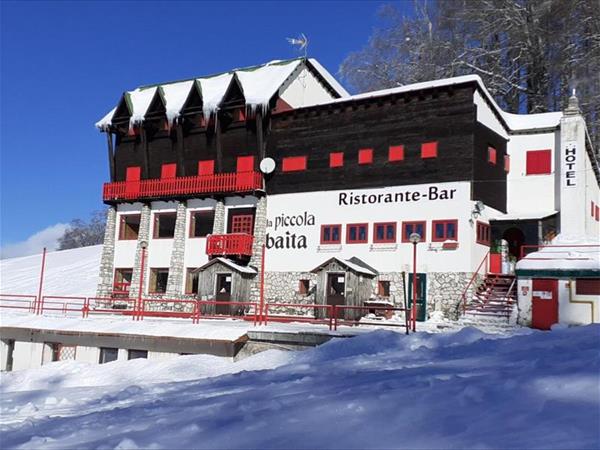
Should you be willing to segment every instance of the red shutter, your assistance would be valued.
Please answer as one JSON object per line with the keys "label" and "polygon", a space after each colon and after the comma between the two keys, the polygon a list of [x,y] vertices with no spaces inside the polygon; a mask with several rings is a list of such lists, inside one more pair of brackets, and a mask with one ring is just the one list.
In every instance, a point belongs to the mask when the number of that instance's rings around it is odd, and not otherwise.
{"label": "red shutter", "polygon": [[497,150],[493,147],[488,147],[488,162],[495,165],[497,161]]}
{"label": "red shutter", "polygon": [[239,172],[249,172],[254,171],[254,156],[238,156],[237,158],[237,162],[236,171]]}
{"label": "red shutter", "polygon": [[344,161],[344,153],[342,152],[335,152],[330,154],[329,167],[343,167]]}
{"label": "red shutter", "polygon": [[212,175],[214,174],[214,160],[202,160],[198,162],[198,174],[199,176]]}
{"label": "red shutter", "polygon": [[510,157],[509,155],[505,155],[504,158],[504,169],[506,173],[510,172]]}
{"label": "red shutter", "polygon": [[133,166],[131,167],[127,167],[126,172],[126,181],[139,181],[141,177],[141,167],[137,166]]}
{"label": "red shutter", "polygon": [[397,146],[390,146],[389,149],[389,156],[388,158],[390,162],[397,161],[402,161],[404,158],[404,149],[403,145],[399,145]]}
{"label": "red shutter", "polygon": [[306,170],[307,166],[307,156],[295,156],[293,157],[284,157],[282,163],[282,171],[284,172],[301,171]]}
{"label": "red shutter", "polygon": [[536,150],[534,151],[526,151],[526,175],[545,174],[551,174],[551,150]]}
{"label": "red shutter", "polygon": [[371,164],[373,161],[373,149],[368,148],[370,149],[361,149],[359,150],[358,161],[359,164]]}
{"label": "red shutter", "polygon": [[421,144],[421,158],[423,159],[432,158],[436,158],[438,155],[437,151],[438,147],[438,143],[437,141],[435,142],[430,142]]}
{"label": "red shutter", "polygon": [[174,163],[171,163],[167,164],[162,164],[161,169],[161,179],[169,179],[174,178],[176,177],[176,173],[177,165]]}

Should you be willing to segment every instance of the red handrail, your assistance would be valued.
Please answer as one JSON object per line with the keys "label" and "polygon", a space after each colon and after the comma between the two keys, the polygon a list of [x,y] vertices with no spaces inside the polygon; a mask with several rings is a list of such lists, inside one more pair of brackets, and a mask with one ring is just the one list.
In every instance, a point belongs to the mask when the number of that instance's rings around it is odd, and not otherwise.
{"label": "red handrail", "polygon": [[471,278],[469,282],[463,291],[461,295],[461,300],[463,312],[463,314],[466,310],[466,300],[467,292],[470,287],[479,273],[482,267],[489,257],[490,251],[488,250],[484,257]]}
{"label": "red handrail", "polygon": [[114,200],[161,197],[170,196],[209,193],[240,192],[248,192],[262,188],[262,173],[252,171],[237,173],[224,173],[209,175],[182,177],[167,179],[151,179],[135,181],[126,181],[105,183],[103,189],[103,200]]}

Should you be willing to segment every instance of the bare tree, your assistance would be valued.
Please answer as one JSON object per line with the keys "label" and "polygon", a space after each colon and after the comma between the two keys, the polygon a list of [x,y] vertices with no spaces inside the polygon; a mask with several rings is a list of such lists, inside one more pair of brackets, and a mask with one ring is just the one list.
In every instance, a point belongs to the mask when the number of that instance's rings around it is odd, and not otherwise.
{"label": "bare tree", "polygon": [[362,50],[349,54],[341,66],[340,72],[357,90],[370,90],[471,73],[480,75],[488,88],[502,107],[514,113],[533,113],[558,110],[564,106],[570,90],[576,88],[593,140],[597,143],[600,133],[600,0],[440,0],[436,1],[414,0],[414,15],[404,16],[393,6],[386,6],[379,12],[383,19],[383,26],[375,30],[368,43]]}
{"label": "bare tree", "polygon": [[104,237],[105,223],[107,211],[104,209],[92,213],[88,223],[80,219],[75,219],[70,222],[69,226],[62,237],[58,241],[58,250],[63,250],[88,246],[102,244]]}

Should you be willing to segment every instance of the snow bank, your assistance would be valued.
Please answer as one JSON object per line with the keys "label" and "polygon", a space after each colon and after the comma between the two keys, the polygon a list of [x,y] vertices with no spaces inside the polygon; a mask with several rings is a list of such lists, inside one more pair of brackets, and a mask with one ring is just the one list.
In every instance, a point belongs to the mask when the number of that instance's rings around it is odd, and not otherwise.
{"label": "snow bank", "polygon": [[[46,259],[46,268],[44,280],[44,293],[49,295],[70,296],[94,296],[99,279],[99,269],[102,246],[98,245],[62,251],[48,252]],[[32,255],[30,256],[0,260],[0,292],[8,294],[15,294],[38,295],[38,290],[42,255]]]}
{"label": "snow bank", "polygon": [[517,263],[516,270],[587,270],[600,271],[600,240],[595,240],[588,237],[567,236],[559,235],[552,242],[549,247],[543,247],[538,250],[527,255]]}
{"label": "snow bank", "polygon": [[226,363],[204,356],[184,357],[166,361],[120,361],[101,366],[87,366],[71,362],[53,363],[36,370],[3,375],[0,383],[2,447],[7,448],[322,448],[598,448],[600,444],[600,380],[599,325],[542,332],[530,330],[518,336],[504,337],[487,335],[471,328],[454,333],[432,335],[424,333],[407,336],[382,330],[346,340],[334,340],[318,348],[298,353],[267,352],[236,363]]}

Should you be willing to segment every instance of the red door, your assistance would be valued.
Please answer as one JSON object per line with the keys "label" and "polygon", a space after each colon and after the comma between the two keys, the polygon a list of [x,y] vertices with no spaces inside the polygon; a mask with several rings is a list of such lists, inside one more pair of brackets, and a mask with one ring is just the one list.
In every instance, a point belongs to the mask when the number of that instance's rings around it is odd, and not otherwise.
{"label": "red door", "polygon": [[126,168],[126,175],[125,194],[126,198],[133,198],[138,197],[140,190],[141,167],[137,166],[131,166]]}
{"label": "red door", "polygon": [[254,156],[238,156],[237,160],[236,169],[237,173],[236,178],[236,186],[238,190],[247,190],[252,187],[253,174],[254,168]]}
{"label": "red door", "polygon": [[558,280],[548,279],[532,279],[532,327],[538,329],[545,330],[549,330],[552,325],[558,322]]}

